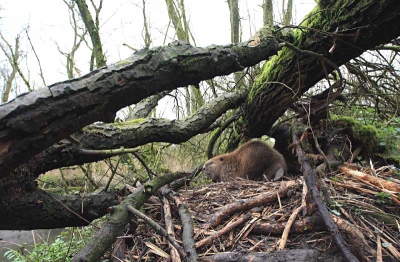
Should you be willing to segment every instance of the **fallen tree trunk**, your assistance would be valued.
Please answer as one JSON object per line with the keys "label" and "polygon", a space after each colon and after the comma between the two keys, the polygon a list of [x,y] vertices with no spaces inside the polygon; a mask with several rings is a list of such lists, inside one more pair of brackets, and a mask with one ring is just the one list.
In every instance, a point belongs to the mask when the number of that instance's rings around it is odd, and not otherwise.
{"label": "fallen tree trunk", "polygon": [[182,42],[174,42],[168,46],[138,51],[130,58],[94,71],[82,77],[62,82],[22,95],[11,101],[0,106],[0,176],[4,176],[18,166],[63,138],[77,132],[82,128],[96,121],[101,121],[105,122],[114,121],[116,111],[126,106],[136,103],[149,96],[165,90],[171,90],[175,88],[192,84],[221,75],[229,74],[268,59],[277,52],[277,41],[272,38],[265,38],[258,47],[248,47],[247,42],[242,44],[225,46],[214,46],[206,48],[198,48]]}

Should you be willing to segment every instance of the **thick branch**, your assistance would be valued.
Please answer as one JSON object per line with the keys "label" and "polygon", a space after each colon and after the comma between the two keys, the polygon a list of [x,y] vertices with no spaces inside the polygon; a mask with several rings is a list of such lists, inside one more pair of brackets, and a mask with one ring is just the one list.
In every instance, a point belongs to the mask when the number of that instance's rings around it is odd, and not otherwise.
{"label": "thick branch", "polygon": [[119,109],[137,102],[149,96],[165,90],[171,90],[177,87],[196,84],[200,81],[220,75],[225,75],[256,64],[275,54],[277,49],[277,42],[273,39],[264,39],[257,47],[247,47],[246,43],[226,46],[214,46],[206,48],[198,48],[179,42],[175,42],[166,47],[161,47],[137,52],[131,57],[114,65],[96,70],[82,77],[55,84],[21,96],[6,104],[0,106],[0,174],[5,175],[19,165],[63,138],[77,132],[85,126],[99,120],[108,121],[113,121],[115,113]]}

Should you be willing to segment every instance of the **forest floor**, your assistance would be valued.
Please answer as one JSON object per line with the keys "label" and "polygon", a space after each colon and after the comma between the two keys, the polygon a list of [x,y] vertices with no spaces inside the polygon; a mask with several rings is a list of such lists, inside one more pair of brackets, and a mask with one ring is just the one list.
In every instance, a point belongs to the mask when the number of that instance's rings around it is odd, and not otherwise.
{"label": "forest floor", "polygon": [[[259,182],[240,179],[230,182],[213,183],[191,189],[182,189],[177,197],[189,208],[194,222],[194,240],[199,258],[203,261],[301,261],[302,252],[317,251],[313,260],[310,254],[305,255],[305,261],[344,261],[331,235],[320,216],[316,206],[307,190],[302,177],[293,178],[285,177],[283,182]],[[372,168],[360,168],[354,165],[342,165],[338,171],[318,179],[318,186],[323,193],[325,202],[333,218],[352,253],[361,261],[400,261],[400,200],[399,196],[400,180],[396,179],[390,167]],[[120,238],[126,243],[124,259],[139,261],[179,261],[179,256],[174,256],[166,240],[144,221],[139,218],[137,228],[134,234],[127,233]],[[177,205],[172,201],[162,201],[156,197],[152,197],[150,202],[145,205],[142,211],[163,228],[168,224],[168,216],[164,211],[167,204],[170,208],[175,238],[182,247],[182,224]],[[122,242],[115,242],[114,251]],[[276,255],[276,250],[283,250]],[[285,252],[288,256],[283,260]],[[132,247],[129,243],[136,243]]]}

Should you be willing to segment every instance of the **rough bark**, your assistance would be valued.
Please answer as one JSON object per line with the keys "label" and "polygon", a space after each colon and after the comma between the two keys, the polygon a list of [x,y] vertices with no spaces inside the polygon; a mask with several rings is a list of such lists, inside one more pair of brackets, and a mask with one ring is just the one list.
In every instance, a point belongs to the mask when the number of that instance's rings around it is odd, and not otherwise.
{"label": "rough bark", "polygon": [[[400,35],[400,25],[398,21],[400,17],[400,6],[397,0],[391,0],[377,1],[367,0],[353,1],[342,0],[338,1],[319,1],[328,4],[327,6],[319,6],[312,12],[301,26],[311,28],[299,30],[294,34],[294,43],[298,48],[324,55],[334,63],[339,66],[360,55],[366,50],[373,48],[380,44],[387,43]],[[277,56],[265,64],[262,74],[254,86],[249,96],[246,120],[248,124],[248,135],[252,137],[258,137],[266,134],[273,124],[286,110],[292,104],[305,92],[326,76],[320,60],[312,56],[298,54],[285,48]],[[335,51],[331,54],[327,52],[336,43]],[[327,71],[331,72],[334,68],[327,66]]]}
{"label": "rough bark", "polygon": [[247,43],[225,46],[213,46],[206,48],[195,48],[190,45],[179,42],[175,42],[165,47],[139,51],[129,58],[116,64],[92,72],[82,77],[55,84],[51,86],[20,96],[6,104],[0,106],[0,176],[3,176],[38,153],[65,137],[78,131],[83,127],[98,120],[113,121],[115,112],[119,109],[139,101],[158,92],[192,84],[220,75],[225,75],[267,59],[277,51],[277,42],[273,39],[265,39],[256,47],[247,47]]}
{"label": "rough bark", "polygon": [[0,230],[20,230],[43,229],[61,228],[73,226],[84,226],[93,220],[106,214],[108,207],[118,204],[115,193],[102,192],[97,194],[61,196],[57,195],[53,196],[43,191],[37,190],[31,193],[22,195],[17,198],[9,199],[1,198],[0,203],[2,214],[0,217]]}

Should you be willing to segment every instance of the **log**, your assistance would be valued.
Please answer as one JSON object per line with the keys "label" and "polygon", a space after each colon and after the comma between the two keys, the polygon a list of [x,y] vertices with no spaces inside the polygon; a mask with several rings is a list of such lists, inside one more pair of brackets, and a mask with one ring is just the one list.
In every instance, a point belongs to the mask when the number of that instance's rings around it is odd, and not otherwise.
{"label": "log", "polygon": [[210,256],[205,257],[200,261],[207,262],[275,262],[280,261],[313,262],[321,261],[328,262],[343,262],[346,260],[337,254],[331,254],[324,252],[309,249],[305,250],[301,249],[289,249],[291,250],[269,252],[269,253],[264,252],[254,253],[246,253],[232,252],[220,253]]}

